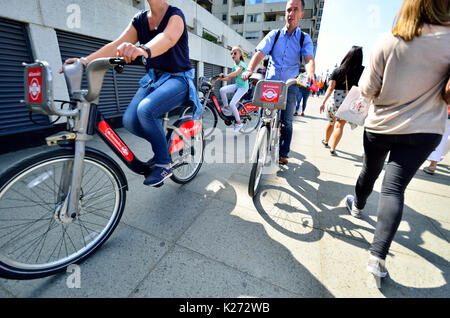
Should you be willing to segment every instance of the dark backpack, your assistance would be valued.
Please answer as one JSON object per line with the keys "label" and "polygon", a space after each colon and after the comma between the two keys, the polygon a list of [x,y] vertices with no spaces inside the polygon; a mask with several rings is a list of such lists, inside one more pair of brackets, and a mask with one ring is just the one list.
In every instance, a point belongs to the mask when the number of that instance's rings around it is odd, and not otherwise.
{"label": "dark backpack", "polygon": [[[280,33],[280,29],[278,29],[275,36],[274,42],[272,48],[269,53],[268,55],[271,55],[272,52],[279,37]],[[300,52],[303,46],[305,35],[303,31],[301,31],[300,44]],[[300,58],[300,65],[302,64],[301,59],[301,55]]]}

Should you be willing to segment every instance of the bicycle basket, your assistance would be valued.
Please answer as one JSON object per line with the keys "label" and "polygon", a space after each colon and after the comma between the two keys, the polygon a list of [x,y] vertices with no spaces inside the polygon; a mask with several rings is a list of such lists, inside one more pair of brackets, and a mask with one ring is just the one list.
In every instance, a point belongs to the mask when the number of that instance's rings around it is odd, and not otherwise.
{"label": "bicycle basket", "polygon": [[47,62],[35,60],[37,62],[30,64],[22,63],[25,67],[24,74],[24,94],[25,100],[22,101],[28,109],[29,109],[33,112],[39,113],[45,115],[54,115],[53,108],[53,100],[52,77],[51,69]]}
{"label": "bicycle basket", "polygon": [[253,106],[260,107],[270,109],[277,109],[284,110],[286,109],[287,95],[287,90],[286,85],[283,81],[278,81],[260,80],[257,84],[255,88],[255,92],[253,96]]}

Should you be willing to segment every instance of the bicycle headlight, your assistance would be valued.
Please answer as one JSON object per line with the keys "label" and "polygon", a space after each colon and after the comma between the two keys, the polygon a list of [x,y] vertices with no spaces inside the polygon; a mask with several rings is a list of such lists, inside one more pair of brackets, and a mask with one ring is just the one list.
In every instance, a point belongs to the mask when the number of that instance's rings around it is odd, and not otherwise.
{"label": "bicycle headlight", "polygon": [[272,110],[270,109],[264,109],[264,112],[265,116],[269,117],[270,116],[272,115]]}

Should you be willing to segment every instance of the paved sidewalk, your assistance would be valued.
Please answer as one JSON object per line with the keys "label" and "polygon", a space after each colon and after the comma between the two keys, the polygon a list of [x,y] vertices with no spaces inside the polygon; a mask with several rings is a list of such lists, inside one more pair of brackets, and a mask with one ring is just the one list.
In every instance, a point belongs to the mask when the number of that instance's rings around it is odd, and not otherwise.
{"label": "paved sidewalk", "polygon": [[[291,157],[288,167],[282,167],[276,175],[264,176],[261,190],[253,201],[247,193],[250,164],[205,163],[197,177],[189,184],[181,186],[169,181],[162,188],[150,188],[142,185],[143,178],[126,171],[129,183],[127,203],[121,223],[111,237],[99,251],[81,265],[81,288],[68,288],[71,272],[33,281],[19,281],[0,279],[0,297],[294,297],[450,297],[450,265],[450,157],[441,162],[434,176],[429,176],[420,169],[406,191],[404,215],[387,260],[390,275],[381,291],[369,283],[365,268],[376,221],[376,211],[382,175],[376,183],[374,192],[370,197],[362,219],[355,219],[346,212],[344,197],[354,191],[354,186],[361,167],[362,143],[362,127],[352,130],[347,126],[337,150],[338,156],[333,158],[320,142],[323,137],[326,121],[318,110],[322,98],[310,97],[306,117],[295,117]],[[120,133],[140,158],[150,157],[148,144],[121,129]],[[47,147],[39,147],[0,156],[0,171],[25,156],[41,151]],[[89,143],[105,151],[105,146],[96,139]]]}

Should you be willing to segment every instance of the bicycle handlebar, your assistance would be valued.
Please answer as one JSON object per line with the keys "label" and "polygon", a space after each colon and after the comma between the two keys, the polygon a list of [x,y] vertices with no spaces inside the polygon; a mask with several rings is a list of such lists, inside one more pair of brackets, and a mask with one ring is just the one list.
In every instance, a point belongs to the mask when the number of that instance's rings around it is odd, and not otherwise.
{"label": "bicycle handlebar", "polygon": [[86,73],[88,84],[88,92],[85,98],[88,102],[93,102],[97,100],[100,93],[103,82],[104,76],[106,72],[110,67],[115,65],[118,72],[121,73],[123,70],[124,65],[147,65],[147,60],[144,56],[140,56],[130,63],[126,63],[124,58],[100,58],[95,60],[88,64],[86,69]]}

